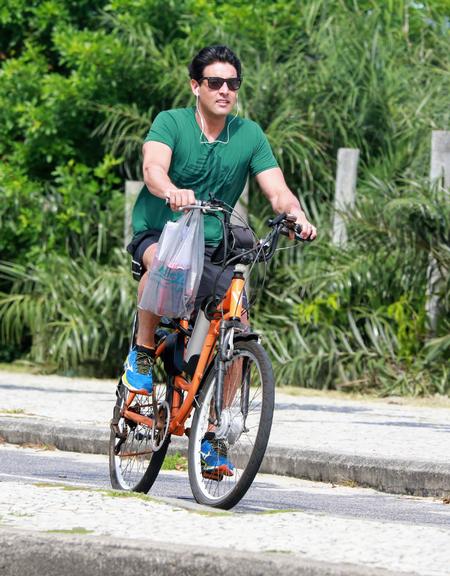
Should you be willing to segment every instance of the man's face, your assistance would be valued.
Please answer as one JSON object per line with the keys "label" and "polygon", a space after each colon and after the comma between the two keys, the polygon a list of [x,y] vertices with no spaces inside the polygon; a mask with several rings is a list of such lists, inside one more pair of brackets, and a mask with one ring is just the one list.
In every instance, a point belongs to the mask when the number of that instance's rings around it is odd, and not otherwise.
{"label": "man's face", "polygon": [[[203,80],[199,83],[195,80],[191,80],[191,87],[194,93],[198,92],[199,99],[201,106],[201,111],[214,116],[225,116],[231,112],[236,102],[237,95],[237,91],[230,90],[226,82],[218,89],[213,89],[208,86],[208,80]],[[228,63],[220,62],[215,62],[205,67],[203,73],[203,77],[218,77],[226,79],[237,77],[237,72],[234,66]]]}

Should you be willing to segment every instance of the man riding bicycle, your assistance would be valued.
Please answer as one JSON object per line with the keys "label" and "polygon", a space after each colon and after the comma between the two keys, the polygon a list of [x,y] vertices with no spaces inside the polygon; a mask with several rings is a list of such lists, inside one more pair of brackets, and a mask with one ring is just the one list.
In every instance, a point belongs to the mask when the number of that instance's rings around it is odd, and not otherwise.
{"label": "man riding bicycle", "polygon": [[[143,145],[143,172],[145,185],[141,191],[134,207],[132,220],[134,237],[128,249],[133,255],[133,264],[143,272],[138,289],[138,303],[141,297],[162,230],[167,221],[179,219],[183,206],[192,205],[197,200],[209,200],[210,194],[234,207],[243,191],[249,175],[255,177],[259,187],[270,203],[275,213],[285,212],[294,215],[302,228],[301,238],[313,240],[316,236],[316,229],[308,220],[298,200],[289,189],[264,133],[256,123],[238,116],[238,91],[242,81],[240,60],[227,46],[211,46],[203,49],[195,56],[189,67],[191,89],[196,98],[196,106],[165,111],[157,114]],[[139,308],[136,345],[128,355],[122,380],[126,387],[133,392],[145,391],[151,393],[153,385],[152,375],[155,347],[154,335],[161,318],[148,311]],[[222,226],[213,216],[205,215],[205,252],[204,269],[196,301],[196,306],[210,294],[216,277],[222,268],[211,261],[211,256],[222,238]],[[211,467],[218,465],[233,467],[206,438],[201,450],[205,452],[206,466],[210,457]],[[216,292],[220,297],[227,291],[234,267],[230,267],[220,276]]]}

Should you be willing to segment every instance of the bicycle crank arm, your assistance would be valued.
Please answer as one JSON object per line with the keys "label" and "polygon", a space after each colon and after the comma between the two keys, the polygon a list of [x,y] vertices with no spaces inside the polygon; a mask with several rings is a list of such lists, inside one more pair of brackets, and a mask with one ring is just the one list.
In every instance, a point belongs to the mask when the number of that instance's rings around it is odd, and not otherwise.
{"label": "bicycle crank arm", "polygon": [[123,417],[136,423],[137,424],[141,424],[147,426],[151,428],[153,425],[153,419],[152,419],[148,417],[127,409],[126,408],[123,412]]}

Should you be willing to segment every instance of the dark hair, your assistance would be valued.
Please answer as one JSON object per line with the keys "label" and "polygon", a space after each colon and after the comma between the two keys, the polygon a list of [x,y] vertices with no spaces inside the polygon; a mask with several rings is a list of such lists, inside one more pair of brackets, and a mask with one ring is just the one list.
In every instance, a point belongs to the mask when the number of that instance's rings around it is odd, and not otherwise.
{"label": "dark hair", "polygon": [[191,79],[198,80],[203,77],[204,68],[209,65],[216,62],[225,62],[234,66],[237,72],[237,76],[241,78],[241,62],[234,52],[226,46],[222,45],[214,45],[202,48],[193,59],[189,66],[189,74]]}

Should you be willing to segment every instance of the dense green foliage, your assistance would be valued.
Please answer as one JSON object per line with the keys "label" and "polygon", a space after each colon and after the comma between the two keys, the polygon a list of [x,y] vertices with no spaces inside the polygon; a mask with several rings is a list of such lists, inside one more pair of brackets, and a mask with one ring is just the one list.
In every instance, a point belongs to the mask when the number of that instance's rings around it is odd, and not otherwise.
{"label": "dense green foliage", "polygon": [[[236,50],[243,62],[242,113],[258,121],[267,134],[288,181],[320,228],[320,240],[302,250],[280,252],[256,305],[254,319],[267,335],[280,383],[377,390],[381,393],[448,393],[449,317],[448,285],[450,218],[446,194],[427,183],[431,129],[449,129],[450,55],[448,0],[420,2],[384,0],[257,0],[251,3],[196,0],[6,0],[0,8],[0,257],[4,262],[0,274],[1,335],[9,351],[16,341],[33,360],[63,368],[91,367],[100,373],[113,372],[121,364],[134,298],[134,288],[127,275],[125,255],[120,252],[123,230],[123,179],[140,179],[140,150],[143,137],[158,110],[192,103],[186,67],[196,50],[209,43],[226,42]],[[350,240],[345,249],[336,249],[329,243],[336,155],[339,147],[358,147],[361,151],[357,207],[348,220]],[[427,272],[431,255],[442,270],[440,323],[433,339],[429,339],[425,311]],[[250,209],[256,226],[266,205],[256,189],[251,188]]]}
{"label": "dense green foliage", "polygon": [[[305,384],[312,382],[321,387],[338,387],[362,390],[376,390],[381,393],[416,394],[433,391],[448,394],[450,373],[447,360],[450,353],[450,338],[448,320],[450,285],[448,274],[450,266],[449,232],[450,228],[449,209],[443,210],[446,200],[443,190],[429,190],[425,183],[421,189],[415,182],[406,181],[394,186],[385,186],[376,179],[363,189],[364,194],[349,222],[351,239],[344,250],[322,243],[306,247],[300,256],[284,255],[286,266],[278,266],[269,277],[268,297],[260,311],[263,316],[262,326],[266,327],[268,343],[277,362],[276,367],[279,382],[300,381]],[[440,289],[443,296],[440,336],[433,339],[428,338],[425,304],[426,300],[425,281],[431,252],[445,272]]]}

